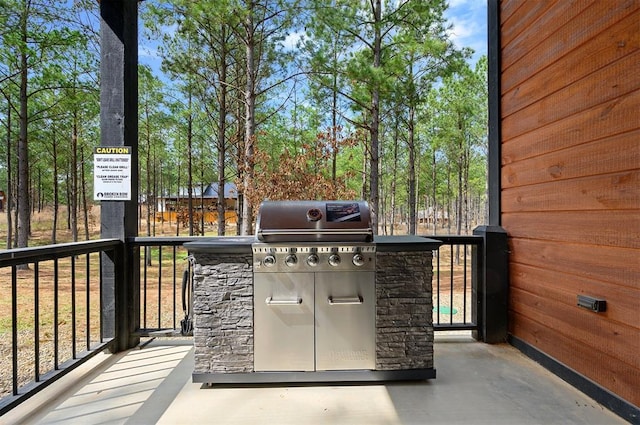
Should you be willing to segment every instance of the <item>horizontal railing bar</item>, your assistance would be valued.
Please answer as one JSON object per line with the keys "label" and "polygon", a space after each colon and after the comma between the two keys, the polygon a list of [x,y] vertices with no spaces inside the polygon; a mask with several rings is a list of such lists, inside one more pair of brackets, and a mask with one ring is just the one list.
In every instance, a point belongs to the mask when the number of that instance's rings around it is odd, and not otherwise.
{"label": "horizontal railing bar", "polygon": [[466,244],[471,245],[481,245],[483,241],[483,237],[479,235],[417,235],[420,237],[438,240],[446,244],[462,245]]}
{"label": "horizontal railing bar", "polygon": [[153,336],[154,334],[161,333],[176,333],[174,332],[180,333],[180,328],[141,328],[131,334],[138,336]]}
{"label": "horizontal railing bar", "polygon": [[58,258],[80,255],[88,253],[113,250],[119,246],[122,242],[118,239],[99,239],[99,240],[75,242],[49,245],[38,247],[17,248],[4,251],[0,251],[0,267],[4,267],[21,264],[26,262],[50,260]]}
{"label": "horizontal railing bar", "polygon": [[[178,246],[188,242],[197,241],[208,238],[205,236],[191,236],[169,237],[148,237],[139,237],[131,238],[128,242],[138,246],[157,246],[161,245],[170,246]],[[481,244],[483,240],[483,237],[478,235],[430,235],[417,235],[420,237],[438,240],[442,241],[443,243],[464,244],[470,244],[474,245]]]}
{"label": "horizontal railing bar", "polygon": [[187,242],[197,241],[208,238],[203,236],[202,236],[158,237],[145,237],[135,237],[126,241],[135,246],[180,246]]}
{"label": "horizontal railing bar", "polygon": [[458,323],[450,324],[446,324],[443,323],[439,324],[434,324],[434,331],[443,331],[464,330],[477,330],[478,328],[477,324]]}

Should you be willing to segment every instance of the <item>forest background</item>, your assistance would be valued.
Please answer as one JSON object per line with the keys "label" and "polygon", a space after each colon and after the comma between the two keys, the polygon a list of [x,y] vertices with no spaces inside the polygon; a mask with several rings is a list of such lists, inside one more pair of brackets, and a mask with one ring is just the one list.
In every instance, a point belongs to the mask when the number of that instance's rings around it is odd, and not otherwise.
{"label": "forest background", "polygon": [[[366,199],[372,207],[377,233],[467,233],[477,224],[486,222],[487,58],[455,43],[455,33],[446,17],[447,3],[440,0],[330,0],[148,0],[140,3],[139,44],[157,53],[161,66],[139,65],[139,196],[140,234],[251,234],[257,207],[262,199]],[[0,144],[0,189],[4,189],[6,248],[100,237],[95,211],[100,205],[92,200],[92,151],[99,143],[99,4],[93,0],[50,2],[35,0],[0,0],[0,118],[5,142]],[[217,202],[217,223],[207,224],[198,212],[198,194],[212,181],[221,194],[225,183],[234,183],[238,191],[237,220],[225,221],[227,205]],[[156,215],[160,197],[185,191],[189,200],[177,223],[159,223]],[[49,216],[45,226],[34,226],[34,216]]]}

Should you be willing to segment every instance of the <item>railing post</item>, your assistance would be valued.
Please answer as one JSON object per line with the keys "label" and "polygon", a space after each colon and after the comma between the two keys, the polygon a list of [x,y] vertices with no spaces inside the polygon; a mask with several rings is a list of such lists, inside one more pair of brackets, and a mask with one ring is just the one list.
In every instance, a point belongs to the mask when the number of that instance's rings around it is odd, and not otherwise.
{"label": "railing post", "polygon": [[483,237],[481,252],[473,257],[476,264],[472,264],[472,269],[476,271],[473,278],[479,280],[474,285],[473,303],[478,323],[478,330],[473,332],[473,338],[488,343],[495,343],[506,342],[508,329],[508,296],[509,280],[508,257],[509,252],[506,232],[501,226],[480,226],[473,230],[473,235],[479,235]]}
{"label": "railing post", "polygon": [[138,200],[138,113],[137,109],[138,99],[137,69],[138,63],[138,43],[137,34],[138,0],[112,0],[100,2],[101,77],[100,100],[101,146],[131,146],[131,199],[126,201],[101,201],[101,238],[117,238],[122,241],[122,247],[113,256],[103,255],[102,272],[103,296],[103,338],[116,338],[111,349],[116,352],[131,348],[140,342],[135,333],[139,328],[139,249],[131,247],[128,241],[137,236]]}

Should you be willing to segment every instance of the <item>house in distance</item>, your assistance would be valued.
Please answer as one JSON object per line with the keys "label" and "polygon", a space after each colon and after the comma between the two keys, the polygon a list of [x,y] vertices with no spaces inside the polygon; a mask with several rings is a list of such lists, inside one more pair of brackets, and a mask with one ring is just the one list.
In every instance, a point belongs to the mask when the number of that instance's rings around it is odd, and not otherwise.
{"label": "house in distance", "polygon": [[[216,182],[205,185],[194,185],[191,194],[193,209],[193,213],[197,215],[204,214],[204,223],[216,223],[218,214],[217,209],[217,205],[219,197],[218,192],[218,184]],[[170,194],[159,196],[157,202],[157,209],[156,220],[174,222],[178,219],[180,214],[188,213],[189,199],[188,189],[185,187],[179,189],[177,194]],[[237,222],[237,208],[238,192],[235,184],[230,182],[224,184],[225,220],[227,224],[234,224]]]}

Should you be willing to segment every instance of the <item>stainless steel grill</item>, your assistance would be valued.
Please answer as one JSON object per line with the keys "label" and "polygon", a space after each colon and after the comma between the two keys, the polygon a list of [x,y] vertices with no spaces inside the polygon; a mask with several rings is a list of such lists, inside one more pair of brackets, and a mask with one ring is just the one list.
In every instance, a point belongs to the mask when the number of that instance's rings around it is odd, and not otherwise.
{"label": "stainless steel grill", "polygon": [[370,211],[367,203],[362,201],[266,201],[261,204],[256,225],[256,235],[258,240],[266,242],[293,242],[298,241],[309,242],[313,241],[322,242],[371,242],[373,238]]}
{"label": "stainless steel grill", "polygon": [[261,205],[256,227],[257,242],[252,245],[254,273],[254,363],[255,371],[375,370],[375,249],[368,205],[361,201],[266,201]]}

